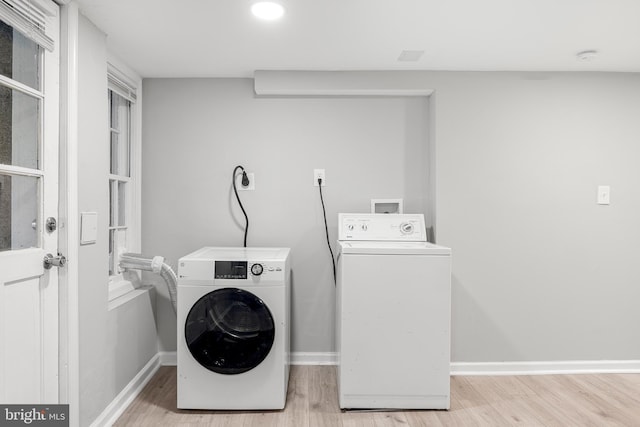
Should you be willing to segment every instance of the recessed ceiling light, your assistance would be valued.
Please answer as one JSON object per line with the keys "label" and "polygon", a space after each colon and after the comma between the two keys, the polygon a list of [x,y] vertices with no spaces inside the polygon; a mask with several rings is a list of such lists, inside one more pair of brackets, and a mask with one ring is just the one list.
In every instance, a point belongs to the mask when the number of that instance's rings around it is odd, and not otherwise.
{"label": "recessed ceiling light", "polygon": [[284,15],[284,8],[281,4],[274,2],[269,1],[260,2],[254,3],[251,9],[253,15],[260,19],[265,20],[276,20],[280,18]]}
{"label": "recessed ceiling light", "polygon": [[598,52],[595,50],[588,50],[577,53],[577,58],[582,61],[593,61],[597,56]]}

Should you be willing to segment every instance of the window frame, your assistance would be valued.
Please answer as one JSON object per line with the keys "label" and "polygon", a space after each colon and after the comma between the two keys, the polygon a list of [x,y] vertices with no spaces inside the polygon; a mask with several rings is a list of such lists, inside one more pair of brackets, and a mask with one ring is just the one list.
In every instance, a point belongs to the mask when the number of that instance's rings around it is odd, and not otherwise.
{"label": "window frame", "polygon": [[[139,75],[114,56],[109,55],[107,65],[107,77],[126,84],[133,92],[131,97],[125,97],[130,101],[129,134],[129,175],[127,187],[126,204],[127,245],[126,252],[140,252],[141,248],[141,161],[142,81]],[[124,274],[121,270],[108,277],[108,294],[109,310],[118,307],[119,303],[128,301],[140,286],[140,278],[138,274]],[[111,185],[112,179],[120,176],[111,174],[110,161],[106,176],[106,184]],[[105,102],[109,103],[109,92],[113,89],[108,83]],[[107,142],[111,146],[111,122],[107,127],[109,138]],[[111,200],[108,200],[108,209],[111,210]],[[109,244],[111,239],[109,230],[107,236]],[[111,116],[110,107],[106,120]],[[110,258],[106,253],[107,263]],[[109,223],[108,230],[112,229]],[[112,197],[110,191],[108,197]],[[106,214],[110,217],[110,211]]]}
{"label": "window frame", "polygon": [[[3,12],[0,16],[0,22],[13,32],[14,42],[17,35],[35,46],[36,54],[34,64],[37,76],[37,85],[32,84],[15,75],[15,71],[22,71],[13,69],[16,64],[14,55],[11,62],[12,70],[12,77],[0,73],[0,88],[10,91],[13,109],[19,104],[26,105],[25,101],[34,102],[33,117],[33,121],[23,120],[22,128],[13,116],[8,132],[13,135],[17,130],[26,129],[32,133],[33,140],[28,143],[26,151],[34,157],[34,164],[24,164],[10,160],[6,163],[0,163],[0,175],[11,180],[35,179],[34,192],[28,192],[33,197],[34,209],[20,210],[15,210],[13,196],[9,196],[9,210],[11,214],[8,225],[9,236],[12,243],[11,235],[18,229],[25,229],[21,226],[31,223],[34,231],[24,241],[27,245],[10,246],[4,248],[0,247],[0,255],[16,251],[44,247],[44,241],[42,233],[44,217],[44,180],[46,176],[44,160],[45,152],[44,142],[46,130],[45,113],[48,98],[45,88],[46,75],[45,70],[47,47],[31,36],[35,34],[28,34],[28,21],[23,22],[23,25],[15,25]],[[23,201],[17,204],[24,208],[28,204]],[[26,146],[20,146],[19,140],[16,146],[19,151]],[[11,217],[16,218],[24,217],[19,221],[14,221]],[[0,193],[2,193],[2,182],[0,182]],[[12,156],[16,153],[12,151],[8,153]],[[34,221],[27,220],[27,216]],[[13,49],[18,47],[14,44]]]}

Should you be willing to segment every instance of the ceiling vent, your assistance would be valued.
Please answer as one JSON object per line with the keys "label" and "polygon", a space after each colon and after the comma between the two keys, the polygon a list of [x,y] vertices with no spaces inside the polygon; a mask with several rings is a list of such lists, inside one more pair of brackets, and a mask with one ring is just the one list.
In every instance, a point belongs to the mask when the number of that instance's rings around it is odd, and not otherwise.
{"label": "ceiling vent", "polygon": [[577,53],[577,55],[576,55],[579,60],[587,62],[595,60],[597,56],[598,52],[595,50],[587,50]]}
{"label": "ceiling vent", "polygon": [[424,50],[403,50],[397,60],[401,62],[415,62],[419,60],[422,56],[424,54]]}

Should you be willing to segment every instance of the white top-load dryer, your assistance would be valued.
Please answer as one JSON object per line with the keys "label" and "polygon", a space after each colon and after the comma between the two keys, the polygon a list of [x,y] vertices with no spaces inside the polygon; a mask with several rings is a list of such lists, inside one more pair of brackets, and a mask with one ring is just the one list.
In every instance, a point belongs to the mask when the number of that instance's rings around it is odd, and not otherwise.
{"label": "white top-load dryer", "polygon": [[338,246],[336,332],[338,360],[339,407],[347,409],[448,409],[450,405],[450,335],[451,249],[427,242],[424,218],[422,214],[339,214],[339,237]]}

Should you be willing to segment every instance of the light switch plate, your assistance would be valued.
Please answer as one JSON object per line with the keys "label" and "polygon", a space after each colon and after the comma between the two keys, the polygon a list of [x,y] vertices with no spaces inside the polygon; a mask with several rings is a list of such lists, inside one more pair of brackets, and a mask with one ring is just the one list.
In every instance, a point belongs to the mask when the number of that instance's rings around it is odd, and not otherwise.
{"label": "light switch plate", "polygon": [[96,243],[97,239],[97,212],[81,212],[81,223],[80,244],[91,244]]}
{"label": "light switch plate", "polygon": [[610,186],[598,186],[597,195],[597,203],[601,205],[609,205],[610,203]]}

